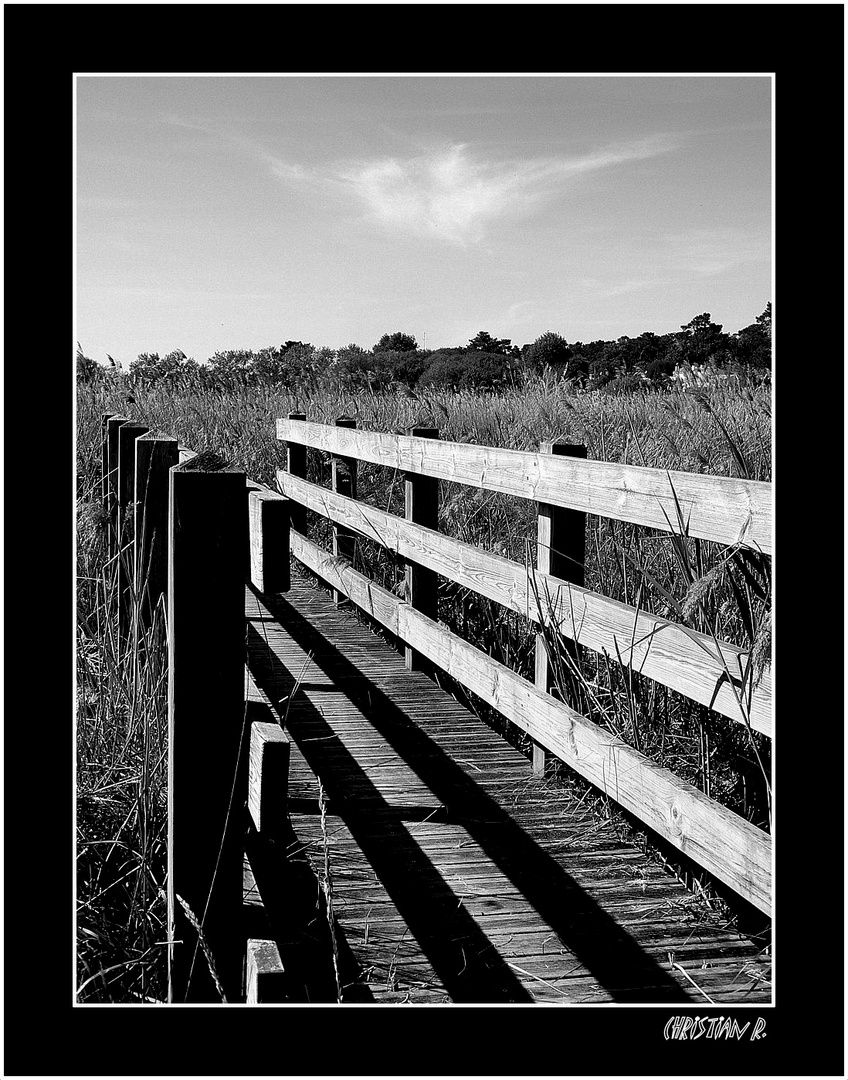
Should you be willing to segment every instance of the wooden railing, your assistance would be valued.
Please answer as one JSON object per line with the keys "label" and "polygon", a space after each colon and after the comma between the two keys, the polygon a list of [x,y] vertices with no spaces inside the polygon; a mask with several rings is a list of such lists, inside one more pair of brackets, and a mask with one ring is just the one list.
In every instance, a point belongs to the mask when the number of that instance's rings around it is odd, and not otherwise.
{"label": "wooden railing", "polygon": [[[270,837],[279,829],[280,793],[285,791],[288,743],[277,721],[246,704],[245,579],[264,592],[289,588],[288,501],[229,465],[195,452],[122,416],[103,416],[102,498],[107,521],[107,574],[112,581],[119,635],[129,657],[151,648],[151,629],[164,614],[165,633],[154,644],[168,653],[168,843],[169,1001],[178,1002],[231,1001],[256,999],[258,983],[278,974],[272,941],[241,940],[245,806],[257,832]],[[214,958],[216,985],[203,950],[203,943]],[[192,919],[203,928],[202,943]]]}
{"label": "wooden railing", "polygon": [[[582,574],[585,515],[591,513],[765,553],[771,553],[771,485],[586,461],[579,447],[545,444],[538,454],[443,442],[434,429],[412,429],[406,436],[358,431],[347,421],[322,426],[294,414],[277,422],[277,437],[287,446],[287,469],[277,472],[279,493],[250,480],[245,473],[196,452],[123,416],[103,416],[102,495],[120,635],[132,650],[163,611],[167,630],[169,766],[168,900],[170,1001],[219,1001],[191,919],[199,921],[229,1000],[257,1000],[257,987],[280,976],[273,941],[239,941],[232,929],[241,913],[245,806],[258,835],[272,836],[279,825],[287,759],[285,737],[272,717],[250,715],[245,703],[244,582],[271,593],[288,589],[291,554],[404,642],[408,668],[439,668],[497,710],[534,740],[533,768],[539,770],[550,751],[698,864],[769,915],[771,908],[771,837],[554,697],[546,640],[552,635],[622,660],[650,678],[765,736],[771,734],[771,678],[768,669],[755,685],[746,651],[585,589]],[[534,501],[538,511],[536,568],[482,550],[438,532],[438,480],[449,480]],[[436,587],[439,574],[525,617],[538,628],[535,681],[529,682],[437,622]],[[405,477],[404,519],[357,500],[357,460],[386,465]],[[357,535],[377,542],[407,563],[404,599],[354,569],[351,560]],[[308,447],[332,455],[332,491],[306,480]],[[332,552],[306,536],[309,510],[333,522]]]}
{"label": "wooden railing", "polygon": [[[756,681],[750,655],[743,649],[586,589],[567,568],[583,562],[579,549],[588,513],[769,555],[772,550],[772,490],[768,483],[584,460],[576,449],[549,443],[538,453],[439,441],[435,430],[412,429],[404,436],[308,422],[302,413],[277,420],[277,438],[287,446],[287,469],[277,471],[278,489],[302,511],[292,511],[291,554],[405,643],[409,667],[421,662],[439,667],[530,736],[539,749],[533,759],[538,770],[542,749],[554,754],[676,848],[765,913],[771,914],[771,837],[766,833],[551,695],[545,632],[616,658],[659,683],[759,733],[771,736],[771,676],[768,667]],[[538,564],[535,569],[449,537],[437,531],[437,480],[445,480],[535,501],[538,505]],[[440,575],[520,614],[539,626],[535,682],[531,683],[436,621],[434,575]],[[403,472],[406,486],[405,519],[343,494],[334,467],[332,491],[306,480],[306,449],[310,447],[346,464],[348,492],[355,492],[355,461],[365,461]],[[344,556],[351,533],[375,541],[408,563],[404,599],[361,574]],[[306,537],[306,509],[333,522],[335,554],[320,547]]]}

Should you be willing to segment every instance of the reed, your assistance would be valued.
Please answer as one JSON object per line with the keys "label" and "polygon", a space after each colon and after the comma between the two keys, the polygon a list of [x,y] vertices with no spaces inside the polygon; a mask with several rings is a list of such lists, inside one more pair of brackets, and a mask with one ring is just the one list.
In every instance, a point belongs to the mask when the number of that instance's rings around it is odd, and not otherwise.
{"label": "reed", "polygon": [[76,874],[79,1001],[165,1000],[167,916],[161,897],[166,868],[167,802],[167,673],[164,661],[164,614],[159,607],[146,631],[130,643],[116,633],[116,575],[102,562],[102,536],[85,536],[85,530],[98,529],[95,516],[81,512],[83,540],[78,547],[78,582],[76,762]]}
{"label": "reed", "polygon": [[[285,466],[285,450],[275,437],[275,418],[302,411],[316,422],[332,423],[343,414],[356,419],[359,429],[402,432],[412,426],[435,426],[443,440],[533,450],[544,440],[583,443],[590,459],[762,480],[771,479],[771,400],[768,386],[717,387],[631,395],[577,394],[563,383],[540,376],[516,388],[494,391],[359,393],[315,386],[298,393],[272,387],[187,382],[182,388],[135,389],[131,404],[119,384],[79,387],[77,410],[78,604],[77,671],[78,912],[80,1000],[164,999],[166,913],[159,894],[165,870],[167,679],[160,657],[165,631],[162,613],[126,647],[113,631],[114,575],[104,561],[102,513],[98,504],[100,416],[117,411],[194,449],[216,452],[258,481],[274,487],[276,470]],[[765,829],[771,827],[770,742],[762,736],[648,680],[625,659],[580,650],[579,658],[552,635],[547,643],[554,675],[554,692],[655,760]],[[771,660],[771,561],[739,547],[730,549],[688,538],[682,526],[669,535],[590,515],[586,535],[585,587],[750,651],[749,685]],[[533,502],[443,482],[438,527],[449,535],[532,566],[536,520]],[[441,580],[437,614],[446,625],[532,681],[537,627],[460,586]],[[385,467],[359,463],[358,498],[403,517],[403,477]],[[402,589],[404,567],[371,542],[357,539],[353,564],[386,588]],[[329,486],[330,456],[310,452],[307,478]],[[472,702],[489,722],[521,746],[523,737],[478,702]],[[315,538],[330,546],[330,524],[312,519]]]}

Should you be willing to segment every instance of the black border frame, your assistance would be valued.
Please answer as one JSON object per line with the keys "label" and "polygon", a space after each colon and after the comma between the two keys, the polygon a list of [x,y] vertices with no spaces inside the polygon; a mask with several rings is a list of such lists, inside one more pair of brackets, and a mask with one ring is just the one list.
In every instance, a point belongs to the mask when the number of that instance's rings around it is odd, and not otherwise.
{"label": "black border frame", "polygon": [[[834,450],[825,444],[842,434],[834,383],[842,349],[843,225],[844,8],[841,4],[737,5],[402,4],[110,5],[5,5],[6,269],[5,459],[7,623],[5,758],[5,1076],[844,1076],[844,1030],[838,1019],[844,1002],[841,778],[822,768],[843,748],[841,710],[833,714],[840,663],[819,631],[833,596]],[[496,1008],[380,1010],[156,1008],[72,1005],[72,710],[64,687],[72,687],[73,539],[72,85],[77,71],[244,71],[260,71],[629,72],[776,73],[776,430],[777,522],[775,687],[777,795],[776,1004],[765,1011],[766,1039],[669,1043],[662,1034],[671,1010],[648,1007]],[[755,1009],[695,1009],[689,1015],[756,1018]]]}

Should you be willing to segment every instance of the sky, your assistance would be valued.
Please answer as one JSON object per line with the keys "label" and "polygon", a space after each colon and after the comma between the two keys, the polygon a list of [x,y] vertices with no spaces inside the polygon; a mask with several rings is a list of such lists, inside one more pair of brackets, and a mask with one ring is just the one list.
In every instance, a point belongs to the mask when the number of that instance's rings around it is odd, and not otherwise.
{"label": "sky", "polygon": [[125,368],[142,353],[181,351],[202,363],[219,350],[256,349],[294,339],[335,349],[351,343],[370,349],[384,334],[402,330],[427,349],[465,345],[480,329],[521,346],[552,330],[571,342],[673,332],[704,311],[731,333],[753,323],[772,298],[772,79],[768,74],[652,76],[366,75],[77,75],[75,79],[75,338],[86,355],[104,363],[108,353]]}

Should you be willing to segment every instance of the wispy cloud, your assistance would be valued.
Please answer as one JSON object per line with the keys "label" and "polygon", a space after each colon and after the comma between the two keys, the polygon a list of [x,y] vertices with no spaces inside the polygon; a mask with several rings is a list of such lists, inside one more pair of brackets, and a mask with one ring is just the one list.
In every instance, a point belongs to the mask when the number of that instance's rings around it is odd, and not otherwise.
{"label": "wispy cloud", "polygon": [[273,174],[288,181],[313,181],[343,190],[364,210],[366,218],[392,234],[440,240],[453,245],[466,246],[481,241],[497,221],[529,213],[543,201],[561,194],[569,180],[581,174],[651,157],[671,149],[668,140],[656,138],[599,150],[582,156],[505,161],[489,161],[473,153],[467,144],[455,144],[406,159],[394,157],[340,164],[328,170],[312,171],[273,158]]}
{"label": "wispy cloud", "polygon": [[562,195],[570,181],[580,175],[654,157],[674,148],[675,140],[663,135],[607,146],[578,155],[502,160],[488,159],[465,143],[448,144],[408,157],[381,157],[339,162],[328,166],[313,166],[288,159],[232,129],[215,131],[206,119],[189,119],[171,114],[161,118],[166,125],[216,135],[263,163],[280,181],[343,197],[364,213],[364,219],[395,236],[431,239],[462,247],[482,242],[496,223],[530,214],[543,202]]}
{"label": "wispy cloud", "polygon": [[662,242],[663,251],[668,261],[698,277],[715,277],[740,264],[769,258],[769,239],[767,230],[757,233],[749,229],[718,228],[712,229],[687,229],[686,230],[664,236]]}

